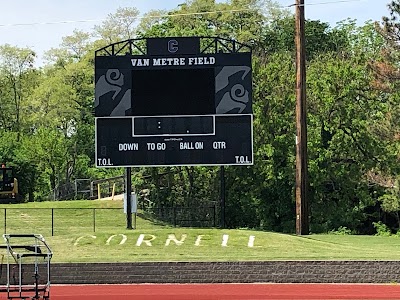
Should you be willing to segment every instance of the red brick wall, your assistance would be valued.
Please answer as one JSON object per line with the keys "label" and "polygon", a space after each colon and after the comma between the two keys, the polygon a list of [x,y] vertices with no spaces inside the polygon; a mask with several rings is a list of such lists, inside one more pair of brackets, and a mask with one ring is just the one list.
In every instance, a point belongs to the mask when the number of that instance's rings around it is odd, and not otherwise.
{"label": "red brick wall", "polygon": [[[142,263],[66,263],[52,264],[51,271],[51,281],[55,284],[96,284],[129,283],[246,283],[265,282],[292,283],[387,283],[400,282],[400,261],[263,261],[259,262],[164,262]],[[2,283],[5,277],[2,276]]]}

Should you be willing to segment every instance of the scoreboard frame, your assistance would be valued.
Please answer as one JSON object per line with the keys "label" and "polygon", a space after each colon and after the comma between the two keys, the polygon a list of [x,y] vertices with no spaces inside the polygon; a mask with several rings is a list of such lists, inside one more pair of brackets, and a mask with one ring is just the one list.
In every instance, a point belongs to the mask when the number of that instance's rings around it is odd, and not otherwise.
{"label": "scoreboard frame", "polygon": [[[251,56],[251,47],[235,41],[213,37],[169,37],[165,38],[155,38],[133,39],[109,45],[95,52],[95,159],[97,167],[179,166],[253,165],[253,134]],[[157,82],[148,82],[154,70],[159,83],[164,73],[173,76],[180,70],[186,70],[181,74],[191,74],[189,80],[193,90],[178,92],[186,88],[176,83],[177,91],[170,95],[157,90]],[[174,78],[165,78],[172,86],[172,91],[175,86]],[[213,74],[207,79],[197,77],[197,74]],[[141,74],[146,74],[146,79],[138,78]],[[139,81],[133,90],[133,80]],[[203,103],[207,103],[208,107],[203,109]],[[206,69],[214,71],[199,72]],[[139,112],[135,108],[140,107]]]}

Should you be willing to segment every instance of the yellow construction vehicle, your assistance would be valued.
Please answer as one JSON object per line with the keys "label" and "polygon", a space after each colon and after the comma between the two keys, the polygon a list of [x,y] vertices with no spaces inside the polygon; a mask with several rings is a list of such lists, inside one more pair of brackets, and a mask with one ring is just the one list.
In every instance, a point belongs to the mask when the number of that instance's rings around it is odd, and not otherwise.
{"label": "yellow construction vehicle", "polygon": [[0,202],[15,202],[18,198],[18,180],[14,177],[14,173],[12,168],[4,166],[6,165],[2,163],[0,170]]}

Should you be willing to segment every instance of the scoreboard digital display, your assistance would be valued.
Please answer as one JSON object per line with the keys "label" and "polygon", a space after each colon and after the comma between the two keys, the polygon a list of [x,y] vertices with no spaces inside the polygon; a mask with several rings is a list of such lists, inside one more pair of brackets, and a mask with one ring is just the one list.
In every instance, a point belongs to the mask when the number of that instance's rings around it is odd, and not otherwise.
{"label": "scoreboard digital display", "polygon": [[[132,99],[135,99],[132,103],[132,114],[138,116],[175,115],[186,115],[215,114],[214,95],[215,94],[214,69],[210,68],[202,69],[167,69],[145,70],[134,70],[132,73]],[[157,88],[154,87],[151,82],[157,83]]]}
{"label": "scoreboard digital display", "polygon": [[[162,166],[195,165],[253,165],[253,158],[251,52],[236,52],[235,43],[231,51],[204,51],[201,47],[202,43],[201,38],[156,38],[146,39],[146,47],[138,54],[131,51],[135,45],[134,40],[128,41],[117,49],[115,43],[96,52],[95,67],[96,166],[103,167]],[[128,53],[121,55],[123,47],[129,49]]]}

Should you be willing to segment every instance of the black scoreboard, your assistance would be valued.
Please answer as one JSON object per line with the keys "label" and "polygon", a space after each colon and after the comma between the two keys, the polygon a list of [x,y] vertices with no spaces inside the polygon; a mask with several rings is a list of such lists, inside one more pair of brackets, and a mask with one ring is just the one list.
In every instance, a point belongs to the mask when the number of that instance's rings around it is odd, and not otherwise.
{"label": "black scoreboard", "polygon": [[96,166],[101,167],[212,165],[253,165],[253,158],[251,52],[247,46],[232,41],[215,38],[154,38],[126,41],[108,46],[96,51],[95,68]]}

